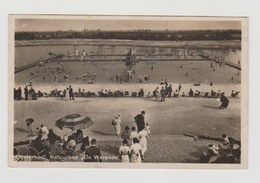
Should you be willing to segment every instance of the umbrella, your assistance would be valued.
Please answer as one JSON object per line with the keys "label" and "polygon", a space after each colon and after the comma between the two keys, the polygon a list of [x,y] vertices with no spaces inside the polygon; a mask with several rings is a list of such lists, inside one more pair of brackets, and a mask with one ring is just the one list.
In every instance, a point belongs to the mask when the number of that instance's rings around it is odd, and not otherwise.
{"label": "umbrella", "polygon": [[34,120],[33,118],[29,118],[25,120],[27,125],[28,126],[35,121]]}
{"label": "umbrella", "polygon": [[29,118],[24,121],[31,123],[35,121],[34,120],[33,118]]}
{"label": "umbrella", "polygon": [[65,128],[68,128],[72,130],[83,129],[87,127],[87,128],[93,124],[93,122],[89,117],[78,115],[80,114],[70,114],[56,121],[55,125],[61,129],[62,131],[64,127]]}

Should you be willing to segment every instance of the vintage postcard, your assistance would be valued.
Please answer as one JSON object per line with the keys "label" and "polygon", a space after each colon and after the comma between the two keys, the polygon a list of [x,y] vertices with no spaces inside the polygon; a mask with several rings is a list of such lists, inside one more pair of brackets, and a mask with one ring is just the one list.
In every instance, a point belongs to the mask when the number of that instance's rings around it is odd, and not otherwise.
{"label": "vintage postcard", "polygon": [[95,16],[57,15],[9,15],[9,167],[102,168],[195,169],[247,169],[248,119],[248,21],[246,17],[181,17],[159,16]]}

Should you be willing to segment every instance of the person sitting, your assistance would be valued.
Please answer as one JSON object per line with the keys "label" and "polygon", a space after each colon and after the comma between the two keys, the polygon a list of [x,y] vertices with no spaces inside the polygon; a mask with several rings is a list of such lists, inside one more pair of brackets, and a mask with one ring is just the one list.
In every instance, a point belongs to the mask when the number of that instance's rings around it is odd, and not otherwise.
{"label": "person sitting", "polygon": [[39,90],[37,94],[38,97],[43,97],[43,93]]}
{"label": "person sitting", "polygon": [[164,84],[164,80],[162,79],[161,78],[160,84],[163,85]]}
{"label": "person sitting", "polygon": [[83,138],[83,131],[80,129],[79,128],[76,132],[76,133],[73,134],[74,138],[76,142],[76,144],[81,143]]}
{"label": "person sitting", "polygon": [[50,144],[50,145],[55,144],[55,143],[58,138],[58,137],[53,131],[53,129],[50,129],[48,135],[47,134]]}
{"label": "person sitting", "polygon": [[73,156],[74,155],[74,151],[76,146],[76,140],[72,138],[70,140],[70,137],[67,144],[66,151],[67,155]]}
{"label": "person sitting", "polygon": [[82,142],[82,144],[81,151],[84,152],[86,150],[85,147],[90,145],[89,138],[89,136],[85,137],[84,137],[81,142]]}
{"label": "person sitting", "polygon": [[73,138],[69,138],[68,141],[67,148],[72,149],[74,149],[75,148],[77,144],[75,139]]}
{"label": "person sitting", "polygon": [[209,144],[208,147],[208,152],[210,157],[208,163],[214,163],[218,161],[220,157],[219,147],[215,145]]}
{"label": "person sitting", "polygon": [[231,95],[231,97],[235,97],[235,92],[236,91],[232,90]]}
{"label": "person sitting", "polygon": [[113,93],[109,88],[108,93],[109,98],[110,97],[113,97]]}
{"label": "person sitting", "polygon": [[217,97],[220,97],[221,93],[220,90],[218,90]]}
{"label": "person sitting", "polygon": [[217,97],[216,96],[216,91],[215,93],[212,89],[210,94],[211,98]]}
{"label": "person sitting", "polygon": [[37,150],[38,154],[39,155],[41,156],[46,154],[46,148],[44,144],[42,139],[42,135],[38,135],[38,136],[32,143],[33,147]]}
{"label": "person sitting", "polygon": [[201,93],[200,91],[196,90],[194,97],[195,95],[195,97],[199,97]]}
{"label": "person sitting", "polygon": [[173,97],[179,97],[179,92],[180,91],[176,90],[173,95]]}
{"label": "person sitting", "polygon": [[241,142],[236,140],[236,139],[233,138],[226,135],[227,134],[222,134],[222,140],[223,140],[222,144],[224,145],[224,149],[228,149],[232,152],[234,150],[234,146],[235,144],[240,147],[241,146]]}
{"label": "person sitting", "polygon": [[101,154],[100,149],[97,145],[97,143],[96,139],[92,139],[91,142],[91,146],[86,149],[84,162],[102,162]]}
{"label": "person sitting", "polygon": [[234,92],[236,91],[232,90],[231,95],[232,98],[238,98],[238,96],[239,92]]}
{"label": "person sitting", "polygon": [[206,98],[209,97],[209,92],[205,92],[204,95],[201,95]]}
{"label": "person sitting", "polygon": [[183,92],[181,96],[181,97],[185,97],[185,93]]}
{"label": "person sitting", "polygon": [[194,83],[194,86],[200,86],[201,84],[201,82],[197,82],[199,83]]}
{"label": "person sitting", "polygon": [[143,89],[140,89],[139,94],[138,92],[138,97],[143,97],[144,96],[144,92]]}
{"label": "person sitting", "polygon": [[146,82],[146,84],[149,80],[150,79],[149,76],[145,76],[144,78],[144,82]]}
{"label": "person sitting", "polygon": [[210,86],[213,86],[213,82],[210,82]]}
{"label": "person sitting", "polygon": [[190,97],[193,97],[193,91],[194,90],[190,89],[189,93],[188,93]]}
{"label": "person sitting", "polygon": [[143,78],[139,77],[139,83],[142,83],[142,79]]}
{"label": "person sitting", "polygon": [[151,98],[152,96],[150,92],[147,93],[147,98]]}
{"label": "person sitting", "polygon": [[86,74],[83,74],[83,79],[85,82],[87,78]]}
{"label": "person sitting", "polygon": [[47,136],[49,132],[47,128],[47,127],[42,124],[40,127],[39,133],[41,134],[43,139],[47,139]]}

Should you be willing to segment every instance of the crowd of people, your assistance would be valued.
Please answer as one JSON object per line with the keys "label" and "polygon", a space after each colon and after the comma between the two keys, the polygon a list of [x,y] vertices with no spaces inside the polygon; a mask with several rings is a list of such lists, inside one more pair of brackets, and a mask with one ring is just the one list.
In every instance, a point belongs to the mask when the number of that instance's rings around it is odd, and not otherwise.
{"label": "crowd of people", "polygon": [[[83,132],[81,129],[75,130],[72,134],[68,135],[67,133],[63,136],[57,136],[53,129],[48,129],[43,123],[40,127],[36,127],[36,129],[33,129],[32,124],[33,124],[33,120],[29,121],[25,121],[28,128],[28,132],[29,136],[36,136],[36,138],[30,141],[30,155],[33,156],[41,157],[47,160],[52,161],[62,161],[61,157],[72,156],[70,157],[77,155],[86,151],[86,147],[90,147],[89,137],[87,136],[84,137]],[[91,144],[93,145],[94,144],[93,139],[92,138]]]}
{"label": "crowd of people", "polygon": [[[220,109],[228,109],[229,101],[224,92],[211,90],[210,92],[206,92],[190,89],[187,96],[182,88],[182,83],[179,83],[176,90],[173,90],[172,85],[168,83],[167,79],[161,79],[160,83],[161,87],[156,87],[154,91],[148,91],[146,96],[144,89],[140,87],[139,91],[135,91],[131,93],[128,91],[118,90],[114,91],[103,89],[97,92],[92,92],[79,88],[77,92],[74,92],[72,87],[70,86],[62,90],[54,89],[48,94],[38,91],[37,94],[32,86],[34,80],[35,74],[31,72],[30,84],[24,88],[24,98],[22,97],[22,87],[14,88],[14,99],[19,101],[23,99],[28,100],[37,100],[37,98],[47,96],[60,97],[66,100],[75,100],[75,97],[93,97],[97,96],[104,97],[122,97],[127,96],[145,98],[151,98],[156,101],[166,102],[166,98],[187,97],[220,98]],[[75,131],[70,135],[66,134],[62,137],[56,135],[53,129],[48,129],[46,126],[42,125],[36,128],[36,132],[33,132],[32,123],[27,123],[29,137],[30,136],[38,135],[30,144],[33,148],[35,153],[40,156],[43,156],[50,160],[56,155],[69,156],[78,155],[79,153],[83,154],[84,162],[102,162],[102,155],[96,139],[94,138],[90,141],[88,136],[84,137],[82,130],[79,129]],[[145,155],[147,151],[147,143],[150,133],[150,127],[145,118],[145,111],[143,111],[134,117],[135,124],[130,128],[129,126],[125,126],[123,132],[122,129],[123,123],[120,115],[116,115],[112,123],[115,130],[115,134],[121,139],[121,144],[118,148],[118,157],[122,163],[140,163],[145,160]],[[225,155],[221,152],[227,152],[233,155],[238,159],[237,154],[239,153],[235,147],[233,146],[238,145],[238,149],[240,149],[241,144],[237,141],[223,134],[223,142],[221,146],[217,146],[210,144],[208,147],[209,163],[216,162]],[[55,72],[51,70],[50,79],[55,82],[59,82],[58,73],[64,73],[64,81],[68,83],[70,74],[66,73],[64,65],[60,62],[59,62]],[[76,77],[77,80],[82,79],[90,84],[94,84],[96,77],[96,73],[91,74],[87,73],[80,77]],[[76,52],[75,56],[79,56],[81,61],[85,61],[86,52],[81,54]],[[118,72],[115,76],[117,84],[122,82],[122,77]],[[232,90],[231,97],[238,98],[239,93]],[[42,62],[39,67],[45,67],[46,63]],[[127,75],[129,81],[130,81],[132,72]],[[194,86],[200,86],[201,82],[197,83],[194,83]],[[151,66],[151,73],[154,69],[154,66]],[[149,77],[148,76],[143,80],[148,81]],[[215,69],[211,63],[212,70],[216,70]],[[47,80],[43,75],[43,81]],[[209,86],[213,86],[212,81]],[[186,77],[190,74],[186,73]]]}
{"label": "crowd of people", "polygon": [[204,163],[240,163],[241,149],[241,141],[239,141],[235,139],[232,137],[227,136],[226,134],[222,134],[221,141],[221,143],[219,144],[209,144],[207,148],[207,153],[205,150],[203,153],[200,159],[201,162]]}
{"label": "crowd of people", "polygon": [[149,136],[150,132],[150,128],[149,124],[145,121],[145,111],[140,111],[142,112],[134,117],[135,123],[131,129],[130,128],[129,126],[125,126],[124,130],[121,134],[121,127],[123,122],[122,121],[120,115],[116,115],[114,120],[112,122],[113,127],[114,125],[116,135],[121,137],[122,143],[122,144],[119,148],[119,157],[122,163],[140,163],[144,160],[145,154],[147,151],[147,140]]}
{"label": "crowd of people", "polygon": [[[33,156],[42,157],[49,161],[61,161],[62,159],[56,157],[77,156],[81,156],[84,162],[102,162],[102,157],[100,148],[97,144],[97,141],[94,137],[90,142],[89,136],[84,136],[81,129],[74,130],[72,134],[67,133],[62,136],[58,136],[53,129],[47,129],[49,128],[41,123],[40,127],[33,128],[34,119],[30,118],[26,120],[26,125],[28,129],[28,136],[35,137],[30,143],[30,155]],[[149,136],[150,132],[150,128],[149,124],[145,120],[145,111],[143,111],[134,117],[135,123],[131,129],[126,125],[123,132],[121,132],[121,127],[123,123],[121,119],[120,115],[116,115],[114,120],[112,122],[113,127],[114,125],[116,135],[120,138],[121,144],[118,148],[118,154],[116,155],[122,163],[140,163],[144,160],[145,154],[147,151],[147,140]],[[16,156],[18,152],[15,148]]]}
{"label": "crowd of people", "polygon": [[[32,86],[29,90],[28,86],[27,85],[24,89],[24,100],[37,100],[37,94]],[[18,89],[14,88],[14,100],[18,100],[18,101],[23,99],[22,96],[22,91],[21,87],[18,87]]]}
{"label": "crowd of people", "polygon": [[[181,94],[182,84],[180,83],[177,89],[173,93],[172,85],[168,83],[166,78],[161,84],[161,85],[165,84],[165,86],[162,86],[160,90],[159,87],[156,87],[152,94],[149,91],[146,96],[143,87],[138,92],[134,92],[130,93],[129,91],[118,90],[114,91],[101,89],[103,90],[96,92],[85,91],[84,89],[78,88],[78,92],[74,92],[72,87],[70,86],[63,90],[57,90],[57,88],[51,91],[50,94],[44,93],[40,91],[36,92],[32,86],[29,90],[27,86],[24,89],[24,100],[37,100],[37,98],[46,96],[47,97],[49,96],[54,97],[58,97],[62,98],[66,100],[75,100],[75,96],[78,97],[98,97],[96,96],[103,97],[125,97],[127,96],[144,98],[143,97],[155,99],[153,100],[158,101],[165,102],[166,98],[171,98],[171,97],[175,98],[182,97],[193,97],[197,98],[201,97],[206,98],[220,98],[221,106],[218,108],[222,109],[226,109],[229,105],[229,101],[227,97],[224,92],[211,90],[210,92],[205,92],[197,90],[193,91],[191,87],[187,96],[184,91]],[[22,100],[22,91],[20,86],[18,89],[14,88],[14,100]],[[232,90],[229,97],[237,99],[239,93]]]}

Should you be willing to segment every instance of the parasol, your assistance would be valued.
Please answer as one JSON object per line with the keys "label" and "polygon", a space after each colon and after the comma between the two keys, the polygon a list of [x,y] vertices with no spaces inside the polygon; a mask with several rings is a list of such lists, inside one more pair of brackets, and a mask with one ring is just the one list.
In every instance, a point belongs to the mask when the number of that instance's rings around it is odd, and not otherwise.
{"label": "parasol", "polygon": [[34,122],[34,119],[32,118],[28,118],[24,121],[26,121],[27,126],[32,125],[30,124]]}
{"label": "parasol", "polygon": [[62,118],[61,118],[55,122],[55,125],[61,129],[62,131],[64,127],[65,128],[68,128],[74,131],[74,130],[83,129],[87,128],[93,124],[93,122],[90,118],[86,116],[82,116],[78,114],[71,114],[66,116]]}

